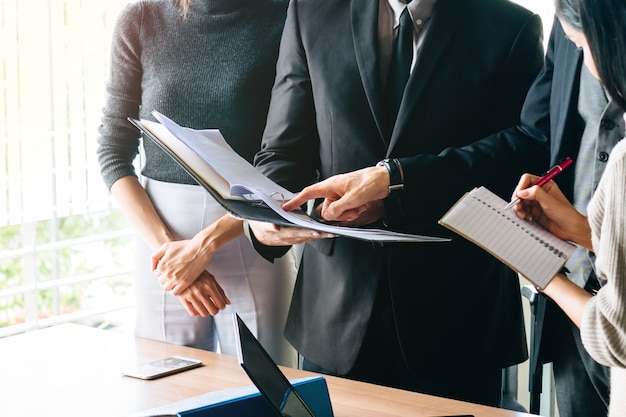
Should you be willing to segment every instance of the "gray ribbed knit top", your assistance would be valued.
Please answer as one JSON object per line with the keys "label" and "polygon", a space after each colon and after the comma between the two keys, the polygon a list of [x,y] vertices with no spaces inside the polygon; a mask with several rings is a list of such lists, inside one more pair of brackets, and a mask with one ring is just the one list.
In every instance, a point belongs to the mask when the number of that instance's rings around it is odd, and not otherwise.
{"label": "gray ribbed knit top", "polygon": [[[122,176],[136,175],[132,163],[139,151],[140,136],[136,128],[127,121],[128,117],[154,120],[150,111],[157,110],[182,125],[198,129],[218,128],[235,151],[251,162],[259,148],[267,113],[281,34],[286,14],[288,0],[193,0],[186,19],[180,16],[179,8],[170,0],[143,0],[127,5],[118,18],[113,38],[110,81],[107,86],[107,97],[100,126],[97,152],[103,178],[108,188]],[[194,180],[175,162],[147,138],[143,143],[146,160],[141,173],[150,178],[162,181],[193,184]]]}

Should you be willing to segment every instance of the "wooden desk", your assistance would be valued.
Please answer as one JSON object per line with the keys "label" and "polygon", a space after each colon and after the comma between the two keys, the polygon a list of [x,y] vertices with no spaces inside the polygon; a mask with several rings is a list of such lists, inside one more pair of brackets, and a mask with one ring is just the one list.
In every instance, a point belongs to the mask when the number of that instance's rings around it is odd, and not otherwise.
{"label": "wooden desk", "polygon": [[[75,325],[63,325],[20,335],[0,339],[0,417],[31,417],[52,416],[75,417],[121,417],[211,391],[252,385],[235,358],[205,351],[137,338],[127,335]],[[383,416],[418,417],[464,414],[472,414],[478,417],[521,417],[530,415],[425,395],[332,377],[326,377],[335,417],[379,417]],[[179,355],[202,360],[205,366],[179,374],[152,381],[144,381],[122,376],[120,370],[134,364],[162,358],[170,355]],[[289,379],[314,375],[305,371],[282,368]]]}

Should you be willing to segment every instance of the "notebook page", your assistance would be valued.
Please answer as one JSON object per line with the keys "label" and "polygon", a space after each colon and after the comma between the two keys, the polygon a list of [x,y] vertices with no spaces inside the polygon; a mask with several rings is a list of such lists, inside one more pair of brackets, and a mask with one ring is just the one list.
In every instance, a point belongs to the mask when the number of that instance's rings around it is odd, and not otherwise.
{"label": "notebook page", "polygon": [[554,275],[558,272],[575,249],[574,245],[558,238],[534,222],[519,219],[512,210],[504,211],[507,202],[485,188],[480,187],[468,193],[441,219],[440,223],[483,248],[513,269],[527,278],[537,286],[544,288]]}

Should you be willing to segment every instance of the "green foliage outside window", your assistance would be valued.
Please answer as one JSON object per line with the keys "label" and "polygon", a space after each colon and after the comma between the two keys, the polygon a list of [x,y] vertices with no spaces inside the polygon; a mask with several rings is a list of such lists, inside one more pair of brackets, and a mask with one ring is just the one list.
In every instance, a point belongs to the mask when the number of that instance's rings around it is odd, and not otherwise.
{"label": "green foliage outside window", "polygon": [[[113,273],[131,267],[133,263],[133,238],[129,235],[82,242],[81,238],[107,233],[111,231],[128,229],[128,222],[118,210],[100,213],[75,215],[54,220],[46,220],[27,225],[16,225],[0,228],[0,256],[0,276],[0,293],[23,287],[25,291],[0,297],[0,327],[23,323],[26,319],[28,302],[36,303],[37,319],[108,305],[128,298],[132,285],[129,274]],[[43,289],[35,288],[63,278],[76,278],[75,282]],[[6,257],[7,251],[13,251],[16,255],[12,257]],[[63,241],[69,241],[73,242],[64,246]]]}

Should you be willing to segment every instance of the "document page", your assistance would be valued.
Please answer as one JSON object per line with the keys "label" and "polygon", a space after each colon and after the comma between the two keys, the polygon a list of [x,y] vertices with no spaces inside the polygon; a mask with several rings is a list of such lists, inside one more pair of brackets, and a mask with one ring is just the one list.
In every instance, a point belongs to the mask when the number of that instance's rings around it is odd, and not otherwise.
{"label": "document page", "polygon": [[[277,196],[282,200],[288,200],[294,197],[294,194],[266,177],[247,161],[235,152],[225,140],[218,130],[196,130],[182,127],[163,115],[155,111],[154,115],[161,124],[197,154],[207,164],[217,172],[231,185],[231,195],[236,195],[232,190],[238,185],[244,185],[249,189],[259,190],[268,195]],[[239,196],[249,199],[254,199],[253,195]]]}
{"label": "document page", "polygon": [[[154,116],[160,123],[143,120],[138,122],[131,120],[141,129],[148,132],[175,159],[203,186],[210,192],[231,215],[244,219],[267,221],[290,226],[307,228],[332,234],[370,241],[391,242],[445,242],[451,239],[403,233],[379,229],[357,228],[328,224],[311,217],[302,210],[286,211],[282,208],[282,203],[292,198],[296,195],[266,177],[252,165],[233,150],[217,129],[205,130],[197,130],[183,127],[158,112],[154,111]],[[222,196],[221,201],[216,194]]]}
{"label": "document page", "polygon": [[296,211],[290,212],[286,211],[282,208],[280,203],[270,196],[257,191],[256,193],[268,206],[282,217],[297,226],[311,229],[323,232],[341,235],[365,240],[376,241],[399,242],[443,242],[451,240],[444,238],[407,234],[379,229],[358,228],[337,226],[330,224],[323,223],[312,218],[305,213]]}
{"label": "document page", "polygon": [[224,198],[229,198],[242,199],[242,197],[236,196],[232,196],[230,190],[230,184],[197,154],[174,135],[163,125],[159,123],[147,120],[140,120],[141,126],[149,131],[154,136],[159,139],[160,143],[166,147],[181,160],[186,161],[186,167],[190,169],[207,183]]}
{"label": "document page", "polygon": [[519,219],[512,210],[504,210],[507,202],[484,187],[480,187],[473,190],[462,197],[442,218],[439,223],[478,245],[541,288],[545,287],[555,274],[558,273],[576,247],[571,243],[560,239],[536,223]]}

